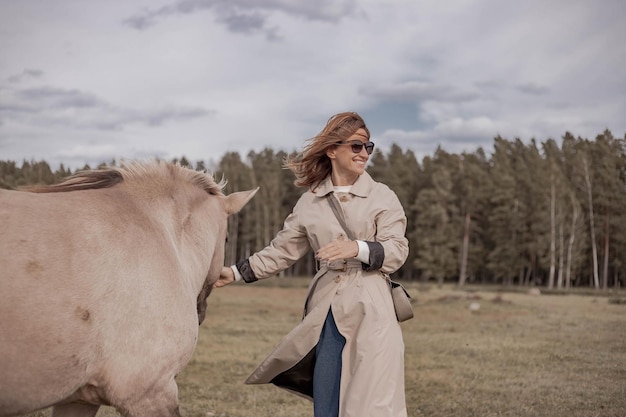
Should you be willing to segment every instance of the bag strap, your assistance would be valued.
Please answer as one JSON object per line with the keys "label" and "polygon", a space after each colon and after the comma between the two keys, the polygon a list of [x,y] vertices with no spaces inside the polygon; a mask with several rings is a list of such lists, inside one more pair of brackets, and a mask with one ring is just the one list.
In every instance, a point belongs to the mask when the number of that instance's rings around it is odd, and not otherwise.
{"label": "bag strap", "polygon": [[[350,230],[346,225],[345,218],[336,198],[334,197],[332,192],[325,196],[326,197],[331,208],[337,219],[350,240],[357,240]],[[383,275],[389,287],[395,309],[396,302],[394,299],[394,288],[399,287],[402,292],[406,295],[406,299],[409,303],[410,316],[403,318],[401,321],[407,320],[413,317],[412,309],[410,305],[410,301],[408,301],[411,297],[405,288],[399,283],[392,280],[389,274],[383,273]],[[305,315],[306,313],[306,303],[305,305]],[[396,311],[396,317],[398,314]],[[308,305],[308,298],[307,303]]]}
{"label": "bag strap", "polygon": [[355,236],[347,226],[346,221],[345,223],[345,218],[336,198],[334,197],[332,192],[328,194],[327,193],[326,197],[331,208],[337,219],[342,227],[346,233],[347,237],[351,240],[357,240]]}
{"label": "bag strap", "polygon": [[[343,213],[338,205],[338,201],[334,197],[332,192],[328,194],[327,193],[326,197],[331,208],[341,226],[350,240],[356,240],[351,232],[346,225]],[[307,315],[308,305],[314,289],[320,276],[319,272],[309,286],[307,298],[305,301],[304,307],[303,318]]]}
{"label": "bag strap", "polygon": [[[331,208],[337,219],[344,230],[346,234],[350,240],[357,240],[355,236],[353,235],[351,231],[347,226],[343,213],[336,198],[334,197],[332,192],[328,194],[327,193],[326,197]],[[384,273],[385,279],[389,284],[391,290],[391,284],[392,280],[388,274]]]}

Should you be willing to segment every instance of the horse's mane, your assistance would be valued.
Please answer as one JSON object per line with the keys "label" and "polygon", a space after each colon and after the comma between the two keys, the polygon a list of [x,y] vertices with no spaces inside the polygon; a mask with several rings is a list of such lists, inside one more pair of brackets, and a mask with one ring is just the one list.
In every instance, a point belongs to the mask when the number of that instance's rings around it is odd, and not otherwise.
{"label": "horse's mane", "polygon": [[61,183],[49,185],[28,187],[23,190],[36,193],[44,193],[63,192],[109,188],[124,181],[142,181],[157,184],[163,184],[162,180],[187,182],[202,189],[211,195],[223,195],[222,189],[225,185],[225,181],[216,182],[212,175],[190,169],[177,164],[160,161],[152,161],[148,162],[131,162],[122,164],[122,166],[80,171],[69,177]]}

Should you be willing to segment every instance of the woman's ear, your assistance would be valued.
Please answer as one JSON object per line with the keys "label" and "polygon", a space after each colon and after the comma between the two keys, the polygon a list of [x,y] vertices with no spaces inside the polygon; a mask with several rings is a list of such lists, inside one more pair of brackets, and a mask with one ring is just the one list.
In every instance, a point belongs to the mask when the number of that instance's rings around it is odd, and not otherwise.
{"label": "woman's ear", "polygon": [[330,146],[330,147],[326,149],[326,154],[331,160],[336,158],[336,151],[337,147],[335,146]]}

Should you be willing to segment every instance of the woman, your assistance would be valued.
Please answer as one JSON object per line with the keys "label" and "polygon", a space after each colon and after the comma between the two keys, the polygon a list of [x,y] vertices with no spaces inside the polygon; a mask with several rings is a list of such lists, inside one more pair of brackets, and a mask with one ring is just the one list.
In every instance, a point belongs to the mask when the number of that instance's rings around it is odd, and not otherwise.
{"label": "woman", "polygon": [[[364,121],[357,113],[347,112],[332,116],[322,131],[314,137],[296,159],[285,162],[296,176],[295,185],[308,188],[285,221],[284,227],[267,247],[232,267],[225,267],[215,287],[221,287],[239,279],[249,282],[274,276],[301,258],[312,248],[319,264],[319,269],[310,286],[302,322],[288,334],[245,382],[250,384],[271,383],[314,400],[314,417],[397,417],[406,416],[404,385],[404,346],[400,327],[395,316],[387,276],[401,267],[408,255],[408,243],[405,237],[406,217],[397,196],[385,185],[375,182],[364,169],[374,146]],[[338,199],[347,225],[359,240],[351,241],[332,211],[327,197]]]}

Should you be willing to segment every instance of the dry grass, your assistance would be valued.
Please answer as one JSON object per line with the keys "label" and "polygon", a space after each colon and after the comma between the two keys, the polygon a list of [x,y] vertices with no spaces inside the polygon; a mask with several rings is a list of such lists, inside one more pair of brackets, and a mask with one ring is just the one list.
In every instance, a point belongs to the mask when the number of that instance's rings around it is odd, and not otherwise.
{"label": "dry grass", "polygon": [[[409,291],[418,298],[416,318],[402,324],[406,348],[406,391],[409,416],[482,417],[492,416],[611,417],[626,416],[626,305],[609,303],[607,297],[598,295],[548,295],[534,296],[519,292],[498,292],[485,289],[459,290],[454,287],[432,288],[408,285]],[[192,361],[178,378],[182,415],[190,417],[246,417],[313,416],[310,402],[271,386],[246,386],[241,382],[300,319],[307,281],[295,279],[275,279],[251,285],[234,285],[214,292],[210,297],[208,317],[201,329],[199,343]],[[117,416],[113,409],[105,407],[99,411],[98,417]],[[479,303],[479,309],[473,312],[469,307],[470,303]],[[49,409],[29,416],[48,416]]]}

